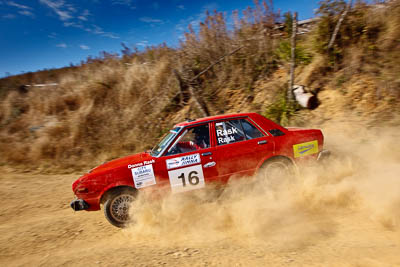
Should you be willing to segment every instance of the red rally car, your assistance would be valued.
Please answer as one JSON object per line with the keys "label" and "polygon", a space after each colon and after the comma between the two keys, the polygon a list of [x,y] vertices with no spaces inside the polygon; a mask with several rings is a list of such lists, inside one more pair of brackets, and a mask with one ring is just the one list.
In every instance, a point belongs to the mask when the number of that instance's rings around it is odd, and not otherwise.
{"label": "red rally car", "polygon": [[174,193],[183,192],[202,188],[211,182],[225,183],[234,175],[240,177],[250,176],[262,169],[266,176],[275,174],[277,170],[281,172],[292,173],[298,163],[304,160],[319,160],[329,155],[329,151],[323,149],[324,140],[322,132],[316,129],[285,128],[256,113],[243,113],[209,117],[195,120],[191,120],[177,124],[151,151],[133,155],[107,162],[93,169],[75,181],[71,187],[77,198],[71,202],[71,207],[76,211],[82,210],[93,211],[100,210],[100,204],[104,205],[104,213],[109,222],[118,227],[123,227],[129,220],[129,205],[135,198],[137,191],[143,188],[157,186],[164,186]]}

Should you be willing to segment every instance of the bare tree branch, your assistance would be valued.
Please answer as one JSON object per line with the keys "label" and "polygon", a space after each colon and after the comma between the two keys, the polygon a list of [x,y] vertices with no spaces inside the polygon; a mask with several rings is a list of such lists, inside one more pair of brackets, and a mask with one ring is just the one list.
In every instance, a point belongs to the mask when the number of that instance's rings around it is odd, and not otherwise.
{"label": "bare tree branch", "polygon": [[240,49],[244,47],[245,46],[241,46],[237,48],[230,52],[231,53],[226,54],[218,59],[218,60],[210,65],[198,74],[193,78],[191,79],[191,83],[192,82],[198,78],[200,76],[206,72],[210,69],[215,65],[221,62],[224,58],[233,54],[240,50]]}
{"label": "bare tree branch", "polygon": [[206,103],[200,98],[197,95],[194,88],[193,83],[196,79],[209,70],[214,66],[219,63],[226,57],[232,55],[245,46],[240,46],[229,53],[224,55],[221,57],[215,62],[211,64],[194,77],[185,83],[175,68],[173,71],[178,80],[180,88],[180,93],[182,96],[182,100],[183,98],[184,92],[187,86],[187,88],[190,94],[193,99],[195,104],[204,117],[209,116],[210,116]]}
{"label": "bare tree branch", "polygon": [[287,98],[289,105],[291,105],[293,101],[293,91],[292,91],[294,83],[295,62],[295,51],[296,45],[297,25],[297,12],[294,12],[293,19],[292,28],[291,47],[291,58],[290,71],[290,75],[289,84],[287,92]]}
{"label": "bare tree branch", "polygon": [[352,4],[352,0],[349,0],[347,5],[344,11],[341,15],[336,25],[333,33],[331,37],[330,41],[328,45],[328,50],[331,49],[335,41],[337,34],[344,19],[350,9]]}

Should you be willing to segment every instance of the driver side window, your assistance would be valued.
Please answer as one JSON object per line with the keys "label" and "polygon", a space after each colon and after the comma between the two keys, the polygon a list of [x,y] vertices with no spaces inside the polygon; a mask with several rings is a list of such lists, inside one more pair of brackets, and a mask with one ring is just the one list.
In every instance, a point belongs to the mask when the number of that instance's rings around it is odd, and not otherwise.
{"label": "driver side window", "polygon": [[183,134],[177,139],[171,148],[167,151],[166,155],[172,155],[189,152],[198,150],[210,147],[210,139],[208,123],[204,125],[196,126],[195,127],[187,128]]}

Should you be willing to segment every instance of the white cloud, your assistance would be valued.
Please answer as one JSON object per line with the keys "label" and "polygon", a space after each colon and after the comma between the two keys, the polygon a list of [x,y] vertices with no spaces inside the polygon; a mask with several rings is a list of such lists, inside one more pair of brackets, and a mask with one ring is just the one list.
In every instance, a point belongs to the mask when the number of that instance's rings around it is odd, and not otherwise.
{"label": "white cloud", "polygon": [[9,2],[6,2],[7,5],[15,7],[20,9],[31,10],[32,10],[32,8],[28,6],[16,3],[12,1],[7,1]]}
{"label": "white cloud", "polygon": [[129,7],[132,9],[136,9],[136,8],[133,3],[132,0],[113,0],[111,1],[112,5],[121,5]]}
{"label": "white cloud", "polygon": [[185,6],[183,5],[178,5],[177,8],[181,10],[185,10]]}
{"label": "white cloud", "polygon": [[74,27],[76,24],[73,22],[65,22],[62,24],[66,27]]}
{"label": "white cloud", "polygon": [[91,15],[89,11],[90,10],[85,9],[81,15],[77,17],[79,18],[78,19],[82,20],[83,21],[87,21],[89,16]]}
{"label": "white cloud", "polygon": [[71,5],[68,5],[67,8],[69,11],[74,13],[77,12],[76,8]]}
{"label": "white cloud", "polygon": [[67,44],[63,43],[59,43],[61,44],[57,44],[56,47],[63,48],[67,48]]}
{"label": "white cloud", "polygon": [[88,50],[91,48],[88,46],[83,44],[79,46],[82,50]]}
{"label": "white cloud", "polygon": [[95,25],[91,25],[93,26],[93,29],[91,31],[96,34],[102,34],[104,33],[103,29],[99,26]]}
{"label": "white cloud", "polygon": [[130,5],[132,4],[132,0],[113,0],[111,1],[113,5]]}
{"label": "white cloud", "polygon": [[60,10],[55,10],[56,14],[58,15],[60,19],[64,21],[73,18],[71,14],[69,12]]}
{"label": "white cloud", "polygon": [[179,35],[179,39],[183,39],[184,37],[183,33],[184,33],[187,28],[188,30],[188,25],[190,25],[195,31],[199,31],[199,26],[201,22],[205,21],[206,17],[205,13],[207,12],[205,11],[211,11],[216,10],[218,9],[218,5],[214,3],[204,5],[201,12],[195,15],[191,16],[186,19],[184,19],[180,20],[178,24],[175,26],[175,30],[177,31]]}
{"label": "white cloud", "polygon": [[[18,14],[29,17],[34,18],[35,16],[32,11],[33,9],[33,8],[26,5],[24,5],[17,3],[13,1],[8,1],[4,3],[9,6],[14,7],[18,9]],[[15,15],[10,14],[6,14],[8,15],[3,16],[3,18],[15,18]]]}
{"label": "white cloud", "polygon": [[62,0],[54,1],[56,0],[39,0],[40,2],[41,3],[47,6],[51,9],[58,15],[60,20],[65,21],[73,18],[72,14],[70,14],[76,11],[76,10],[73,6],[69,4],[64,4],[66,3]]}
{"label": "white cloud", "polygon": [[138,19],[141,21],[147,23],[161,23],[159,24],[165,23],[162,20],[158,19],[156,19],[148,17],[142,17]]}
{"label": "white cloud", "polygon": [[200,22],[204,21],[206,16],[204,12],[202,12],[196,15],[192,16],[191,16],[186,19],[184,19],[180,20],[178,24],[175,27],[176,31],[182,35],[183,37],[183,33],[187,30],[189,25],[196,31],[200,28],[199,27]]}
{"label": "white cloud", "polygon": [[76,23],[72,21],[66,21],[62,24],[66,27],[73,27],[77,28],[84,29],[84,26],[78,22],[79,23]]}
{"label": "white cloud", "polygon": [[52,33],[49,34],[48,37],[54,39],[58,38],[57,37],[57,33],[52,32]]}
{"label": "white cloud", "polygon": [[136,44],[137,46],[141,46],[144,47],[148,46],[148,41],[145,40],[137,43]]}
{"label": "white cloud", "polygon": [[101,27],[94,25],[89,26],[86,24],[89,19],[87,18],[92,15],[88,9],[83,10],[83,11],[78,17],[78,9],[72,5],[63,0],[39,0],[40,3],[46,6],[51,9],[54,13],[58,15],[58,17],[63,23],[63,27],[71,27],[78,28],[91,33],[114,39],[121,38],[117,34],[110,32],[105,32]]}
{"label": "white cloud", "polygon": [[97,35],[98,35],[114,39],[118,39],[120,38],[117,34],[110,32],[105,32],[100,26],[93,24],[92,23],[92,28],[88,27],[83,29],[86,31]]}
{"label": "white cloud", "polygon": [[18,12],[19,14],[33,18],[36,16],[30,11],[28,10],[22,10]]}
{"label": "white cloud", "polygon": [[86,18],[88,17],[86,17],[82,15],[81,15],[77,17],[79,18],[78,19],[85,21],[89,20]]}
{"label": "white cloud", "polygon": [[109,32],[105,32],[107,33],[102,34],[102,36],[114,39],[119,39],[120,37],[116,34]]}

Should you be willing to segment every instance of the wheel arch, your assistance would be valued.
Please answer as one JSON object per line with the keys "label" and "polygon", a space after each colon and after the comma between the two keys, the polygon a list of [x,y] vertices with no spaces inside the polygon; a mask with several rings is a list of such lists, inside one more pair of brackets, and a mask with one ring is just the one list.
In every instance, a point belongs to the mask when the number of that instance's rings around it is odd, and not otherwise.
{"label": "wheel arch", "polygon": [[104,191],[100,199],[100,204],[104,204],[108,197],[109,196],[112,194],[122,190],[128,190],[136,193],[137,189],[131,186],[127,185],[116,185],[110,187]]}
{"label": "wheel arch", "polygon": [[293,166],[296,173],[298,172],[298,167],[294,160],[292,158],[282,155],[277,155],[270,157],[266,159],[260,163],[257,169],[258,170],[270,162],[277,160],[284,160],[291,163],[292,167]]}

